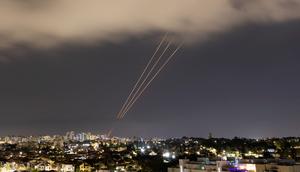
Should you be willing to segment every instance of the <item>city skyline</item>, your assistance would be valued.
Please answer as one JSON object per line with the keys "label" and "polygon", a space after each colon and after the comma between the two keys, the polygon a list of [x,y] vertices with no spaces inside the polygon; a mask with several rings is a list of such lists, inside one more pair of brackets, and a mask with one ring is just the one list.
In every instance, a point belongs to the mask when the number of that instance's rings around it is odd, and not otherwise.
{"label": "city skyline", "polygon": [[[136,31],[132,28],[126,34],[117,29],[107,35],[120,35],[120,39],[111,39],[94,38],[90,35],[83,35],[92,41],[78,39],[71,36],[70,40],[59,39],[56,46],[44,47],[35,46],[40,40],[30,34],[35,42],[28,41],[26,36],[24,40],[16,39],[9,39],[0,30],[0,38],[7,38],[10,44],[2,46],[4,41],[0,41],[0,136],[11,135],[28,135],[61,134],[71,130],[77,131],[106,132],[116,124],[113,135],[122,136],[163,137],[163,138],[189,136],[206,137],[210,133],[217,137],[242,137],[253,138],[294,136],[299,137],[300,105],[300,77],[300,47],[300,16],[296,12],[294,17],[280,17],[262,22],[257,22],[250,19],[231,26],[215,25],[223,29],[212,32],[206,31],[190,39],[191,35],[182,33],[182,26],[172,30],[173,25],[163,24],[158,28],[149,28]],[[167,67],[146,91],[140,99],[127,114],[124,120],[115,122],[115,117],[138,77],[149,59],[162,36],[168,31],[178,40],[187,40],[183,47],[170,62]],[[293,7],[285,5],[286,10],[300,7],[299,2]],[[52,36],[57,37],[57,29]],[[190,24],[197,29],[199,25]]]}

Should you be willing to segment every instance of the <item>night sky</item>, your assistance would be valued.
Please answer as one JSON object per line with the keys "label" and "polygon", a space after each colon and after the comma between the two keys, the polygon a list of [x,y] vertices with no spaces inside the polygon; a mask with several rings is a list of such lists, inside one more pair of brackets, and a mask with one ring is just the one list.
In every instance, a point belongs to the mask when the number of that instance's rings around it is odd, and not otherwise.
{"label": "night sky", "polygon": [[146,34],[131,35],[120,41],[95,41],[88,43],[73,42],[61,43],[57,46],[48,48],[36,48],[25,43],[16,44],[12,47],[1,49],[0,56],[5,57],[1,59],[0,66],[0,135],[61,134],[71,130],[79,132],[88,131],[101,134],[107,132],[113,124],[117,126],[113,134],[119,136],[172,137],[192,136],[207,137],[210,132],[217,137],[235,137],[233,136],[260,138],[261,137],[300,136],[300,90],[300,18],[281,22],[268,22],[264,23],[246,22],[231,28],[226,31],[210,34],[209,39],[194,41],[185,45],[178,53],[129,112],[122,121],[114,122],[116,115],[130,91],[134,83],[149,59],[164,32],[158,31],[153,31]]}

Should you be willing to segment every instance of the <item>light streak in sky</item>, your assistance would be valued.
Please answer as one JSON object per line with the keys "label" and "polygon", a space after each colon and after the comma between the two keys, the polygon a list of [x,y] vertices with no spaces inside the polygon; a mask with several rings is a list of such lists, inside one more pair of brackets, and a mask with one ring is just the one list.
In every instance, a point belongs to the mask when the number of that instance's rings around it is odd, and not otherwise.
{"label": "light streak in sky", "polygon": [[[136,102],[141,97],[144,92],[151,84],[155,78],[157,78],[161,72],[166,66],[169,62],[183,45],[183,42],[178,45],[175,50],[172,51],[170,47],[172,45],[172,41],[168,40],[168,33],[166,33],[161,40],[156,48],[155,52],[153,54],[145,67],[135,83],[130,93],[126,99],[116,117],[116,122],[124,118],[127,113],[133,106]],[[111,128],[108,133],[107,135],[109,136],[112,134],[113,128]],[[169,56],[165,55],[169,50],[171,54]],[[161,52],[159,56],[158,53],[160,50],[161,50]],[[165,45],[162,44],[167,44]]]}
{"label": "light streak in sky", "polygon": [[132,96],[132,93],[133,95],[135,91],[136,93],[136,89],[144,75],[147,70],[154,59],[157,53],[162,45],[165,41],[168,35],[168,33],[166,33],[160,42],[152,56],[144,69],[142,73],[136,82],[134,86],[126,100],[124,104],[123,104],[121,109],[117,115],[117,118],[120,118],[120,116],[128,102]]}
{"label": "light streak in sky", "polygon": [[[163,56],[170,46],[171,44],[172,43],[168,42],[166,47],[164,49],[160,56],[158,58],[153,65],[148,73],[145,77],[144,79],[141,83],[138,88],[133,95],[130,100],[127,104],[124,109],[125,109],[127,109],[129,105],[133,102],[136,96],[141,89],[144,85],[147,80],[152,73],[155,68],[158,64]],[[122,118],[122,114],[124,113],[124,110],[121,113],[120,117]]]}
{"label": "light streak in sky", "polygon": [[182,43],[177,46],[177,47],[173,52],[164,62],[152,77],[146,84],[140,92],[136,95],[131,103],[126,106],[127,108],[123,111],[121,118],[121,119],[124,118],[125,114],[131,109],[135,102],[139,99],[142,94],[150,85],[153,81],[160,73],[166,66],[169,62],[174,56],[179,49],[183,46],[183,43]]}

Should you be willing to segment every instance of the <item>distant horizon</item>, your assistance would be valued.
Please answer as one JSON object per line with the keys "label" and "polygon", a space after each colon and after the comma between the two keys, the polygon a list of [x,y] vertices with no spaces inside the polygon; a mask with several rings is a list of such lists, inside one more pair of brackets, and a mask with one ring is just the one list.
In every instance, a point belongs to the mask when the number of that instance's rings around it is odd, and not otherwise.
{"label": "distant horizon", "polygon": [[[85,133],[90,133],[93,135],[103,136],[107,136],[107,133],[96,132],[84,131],[78,131],[71,130],[64,133],[41,134],[23,135],[18,134],[4,135],[0,135],[0,137],[29,137],[34,136],[32,137],[49,136],[65,136],[68,132],[72,132],[72,131],[76,134]],[[210,139],[209,136],[210,135],[204,136],[177,136],[165,137],[155,136],[151,137],[135,136],[125,136],[111,135],[110,138],[116,137],[121,138],[135,138],[152,139],[156,138],[161,139],[180,139],[185,137],[189,138],[193,138]],[[236,138],[249,139],[260,139],[285,138],[300,138],[300,136],[278,136],[260,137],[253,137],[237,136],[229,137],[215,136],[213,134],[211,138],[220,139],[232,139]]]}

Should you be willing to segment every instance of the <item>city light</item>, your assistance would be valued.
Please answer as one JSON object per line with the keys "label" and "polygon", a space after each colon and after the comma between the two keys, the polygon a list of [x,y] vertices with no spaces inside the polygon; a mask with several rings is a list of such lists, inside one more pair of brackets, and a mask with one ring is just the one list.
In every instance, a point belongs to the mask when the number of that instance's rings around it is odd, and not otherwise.
{"label": "city light", "polygon": [[171,156],[170,152],[164,152],[163,155],[163,157],[168,158],[170,158],[170,154]]}
{"label": "city light", "polygon": [[143,147],[140,149],[142,153],[145,153],[145,148]]}

